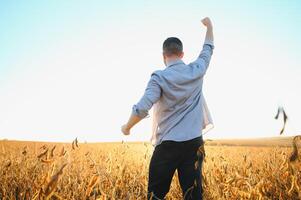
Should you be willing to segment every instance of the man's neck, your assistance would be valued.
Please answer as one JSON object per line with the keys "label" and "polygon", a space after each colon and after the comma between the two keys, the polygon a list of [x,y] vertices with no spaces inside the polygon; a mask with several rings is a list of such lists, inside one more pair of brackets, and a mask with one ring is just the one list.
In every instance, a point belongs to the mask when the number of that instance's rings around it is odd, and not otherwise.
{"label": "man's neck", "polygon": [[166,59],[165,64],[167,66],[169,66],[171,64],[181,60],[181,58],[179,57],[174,57]]}

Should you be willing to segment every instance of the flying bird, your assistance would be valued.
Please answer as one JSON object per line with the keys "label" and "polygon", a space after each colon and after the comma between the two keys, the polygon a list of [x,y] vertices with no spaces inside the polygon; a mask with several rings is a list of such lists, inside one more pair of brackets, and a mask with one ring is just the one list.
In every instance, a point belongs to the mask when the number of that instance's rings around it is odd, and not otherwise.
{"label": "flying bird", "polygon": [[284,131],[285,127],[288,117],[286,113],[287,112],[285,112],[283,107],[278,107],[278,109],[277,113],[275,117],[276,120],[278,120],[280,114],[284,115],[283,116],[283,126],[280,132],[280,135],[282,135]]}

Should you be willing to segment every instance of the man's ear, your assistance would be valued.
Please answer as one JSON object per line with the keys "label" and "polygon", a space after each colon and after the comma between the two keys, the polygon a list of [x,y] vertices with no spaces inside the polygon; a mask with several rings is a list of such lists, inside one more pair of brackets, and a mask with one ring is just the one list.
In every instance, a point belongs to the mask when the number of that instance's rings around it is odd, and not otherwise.
{"label": "man's ear", "polygon": [[181,60],[184,56],[184,52],[183,51],[180,55]]}
{"label": "man's ear", "polygon": [[166,55],[163,53],[162,52],[163,61],[166,66]]}

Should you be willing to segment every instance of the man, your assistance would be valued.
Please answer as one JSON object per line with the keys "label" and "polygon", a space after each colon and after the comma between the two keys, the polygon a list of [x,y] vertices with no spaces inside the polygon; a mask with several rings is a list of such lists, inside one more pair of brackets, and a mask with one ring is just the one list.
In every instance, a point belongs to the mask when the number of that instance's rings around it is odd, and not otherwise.
{"label": "man", "polygon": [[132,127],[148,115],[148,112],[154,104],[154,114],[152,142],[155,147],[150,163],[149,171],[148,194],[148,199],[164,199],[169,190],[172,178],[176,169],[177,170],[180,184],[183,194],[183,199],[189,199],[198,200],[202,199],[201,171],[204,154],[200,154],[198,150],[203,146],[202,130],[204,126],[205,120],[204,112],[208,112],[203,96],[202,91],[203,78],[208,67],[213,51],[213,31],[212,24],[209,18],[205,18],[201,21],[207,28],[205,40],[202,51],[195,61],[187,65],[181,60],[184,56],[182,43],[178,38],[172,37],[165,40],[163,44],[163,57],[166,68],[162,70],[155,71],[151,76],[144,94],[138,103],[133,106],[131,115],[127,123],[121,127],[124,135],[129,135]]}

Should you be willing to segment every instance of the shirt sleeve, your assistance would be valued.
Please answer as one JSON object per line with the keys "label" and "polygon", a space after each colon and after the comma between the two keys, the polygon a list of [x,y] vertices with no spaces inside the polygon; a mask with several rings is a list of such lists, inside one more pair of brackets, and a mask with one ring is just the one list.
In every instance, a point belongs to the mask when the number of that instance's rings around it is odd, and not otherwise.
{"label": "shirt sleeve", "polygon": [[146,88],[144,94],[140,100],[137,104],[133,105],[132,110],[132,114],[133,114],[140,117],[140,118],[144,118],[148,116],[149,115],[148,112],[156,102],[160,99],[161,95],[161,88],[159,84],[159,75],[154,72],[151,76]]}
{"label": "shirt sleeve", "polygon": [[208,67],[211,59],[211,57],[213,53],[214,46],[213,41],[208,41],[210,40],[206,41],[205,41],[203,45],[203,48],[197,59],[193,62],[188,65],[193,66],[197,68],[200,72],[202,76],[206,73]]}

